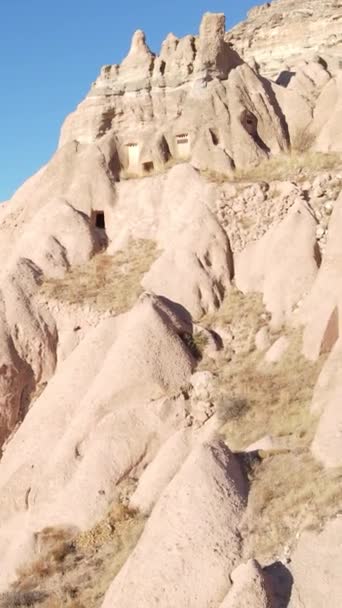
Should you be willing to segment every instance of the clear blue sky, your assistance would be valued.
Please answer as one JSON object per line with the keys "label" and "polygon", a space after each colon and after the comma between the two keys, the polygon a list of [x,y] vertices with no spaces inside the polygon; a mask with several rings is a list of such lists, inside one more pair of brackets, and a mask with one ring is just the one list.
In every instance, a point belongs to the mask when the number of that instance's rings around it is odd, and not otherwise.
{"label": "clear blue sky", "polygon": [[0,201],[8,199],[20,184],[50,158],[57,144],[60,127],[65,117],[84,97],[102,65],[120,62],[127,52],[133,31],[139,28],[145,30],[149,45],[154,52],[159,52],[161,42],[170,31],[179,36],[197,32],[201,16],[206,11],[226,13],[227,28],[244,18],[248,9],[259,2],[254,0],[119,0],[0,0],[0,75],[1,81],[0,104]]}

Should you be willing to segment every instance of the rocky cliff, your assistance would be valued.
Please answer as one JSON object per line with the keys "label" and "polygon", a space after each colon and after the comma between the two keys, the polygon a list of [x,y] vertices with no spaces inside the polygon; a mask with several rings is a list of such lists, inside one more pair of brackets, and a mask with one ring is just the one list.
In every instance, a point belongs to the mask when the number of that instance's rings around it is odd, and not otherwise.
{"label": "rocky cliff", "polygon": [[[47,164],[0,207],[0,250],[3,260],[0,276],[0,605],[83,608],[243,608],[341,607],[341,478],[342,462],[341,415],[341,265],[342,193],[341,73],[337,64],[338,44],[327,47],[329,27],[317,29],[316,18],[304,7],[303,21],[314,24],[309,45],[320,47],[320,56],[308,56],[303,35],[291,28],[294,12],[284,19],[290,1],[280,0],[252,12],[245,24],[226,34],[224,15],[205,14],[198,35],[178,39],[169,34],[158,56],[151,53],[141,30],[134,35],[130,51],[120,66],[105,66],[87,96],[64,123],[58,149]],[[267,14],[284,16],[278,22],[292,30],[294,54],[277,82],[267,79],[277,62],[257,68],[238,44],[237,31],[260,32],[249,40],[264,51],[271,38],[259,26]],[[321,11],[339,37],[340,3],[326,2]]]}
{"label": "rocky cliff", "polygon": [[276,79],[280,73],[285,70],[291,71],[298,62],[304,60],[308,61],[318,56],[326,57],[330,71],[341,69],[342,51],[342,3],[338,0],[306,0],[302,3],[295,0],[274,0],[260,5],[250,10],[247,19],[230,30],[226,35],[226,39],[247,63],[259,66],[260,73],[269,78]]}

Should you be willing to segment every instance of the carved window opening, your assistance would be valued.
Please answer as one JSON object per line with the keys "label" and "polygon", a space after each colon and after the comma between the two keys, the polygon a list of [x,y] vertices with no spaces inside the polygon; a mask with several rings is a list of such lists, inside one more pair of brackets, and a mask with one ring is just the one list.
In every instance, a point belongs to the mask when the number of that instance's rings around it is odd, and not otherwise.
{"label": "carved window opening", "polygon": [[94,223],[97,229],[105,230],[105,215],[103,211],[95,211],[94,214]]}
{"label": "carved window opening", "polygon": [[139,162],[140,147],[139,147],[138,143],[132,142],[133,143],[129,143],[126,145],[128,154],[128,162],[129,166],[137,166]]}
{"label": "carved window opening", "polygon": [[189,134],[187,133],[181,133],[177,135],[176,136],[176,140],[177,154],[178,158],[185,160],[187,160],[190,156],[190,141]]}
{"label": "carved window opening", "polygon": [[184,133],[176,136],[176,140],[177,144],[182,145],[188,144],[189,142],[189,138],[188,133]]}
{"label": "carved window opening", "polygon": [[145,173],[151,173],[154,169],[154,163],[151,161],[147,162],[144,162],[142,166]]}

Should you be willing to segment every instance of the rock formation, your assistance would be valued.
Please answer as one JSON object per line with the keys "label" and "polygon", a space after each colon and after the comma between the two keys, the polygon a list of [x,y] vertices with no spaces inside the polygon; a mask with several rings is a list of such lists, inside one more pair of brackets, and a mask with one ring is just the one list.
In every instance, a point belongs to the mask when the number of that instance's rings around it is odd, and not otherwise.
{"label": "rock formation", "polygon": [[341,57],[342,43],[341,23],[342,19],[342,6],[340,0],[309,0],[299,3],[295,0],[273,0],[251,9],[246,20],[236,26],[226,34],[226,39],[237,51],[247,63],[255,62],[264,76],[272,78],[276,78],[286,67],[291,77],[291,68],[299,61],[313,59],[316,55],[329,57],[329,69],[338,69]]}
{"label": "rock formation", "polygon": [[0,276],[0,587],[0,605],[76,606],[83,608],[173,607],[254,608],[341,606],[340,539],[342,441],[341,392],[341,250],[342,166],[340,45],[341,41],[341,3],[337,0],[319,4],[309,0],[300,8],[290,0],[275,0],[250,12],[247,21],[226,32],[224,15],[205,13],[198,35],[180,38],[169,33],[158,55],[150,52],[143,31],[137,30],[122,65],[105,66],[87,96],[63,124],[58,150],[47,164],[0,207],[0,251],[3,261]]}
{"label": "rock formation", "polygon": [[180,40],[171,35],[164,42],[159,56],[155,57],[147,47],[143,32],[139,31],[134,34],[130,51],[120,66],[106,66],[77,110],[67,118],[62,129],[60,146],[74,139],[81,143],[90,143],[115,134],[114,166],[139,175],[161,167],[171,160],[192,159],[195,167],[227,173],[234,168],[256,163],[270,152],[278,152],[287,148],[287,134],[278,103],[265,84],[225,41],[225,20],[223,15],[205,14],[198,37],[186,37]]}

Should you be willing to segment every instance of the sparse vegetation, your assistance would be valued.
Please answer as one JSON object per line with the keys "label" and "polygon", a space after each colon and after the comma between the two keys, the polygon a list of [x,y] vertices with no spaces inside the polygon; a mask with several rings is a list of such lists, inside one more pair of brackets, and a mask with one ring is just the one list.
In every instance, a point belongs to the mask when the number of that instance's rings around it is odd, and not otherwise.
{"label": "sparse vegetation", "polygon": [[278,364],[266,364],[262,355],[255,350],[254,341],[256,332],[267,319],[260,297],[256,294],[244,295],[234,288],[227,296],[221,309],[206,319],[206,325],[229,325],[235,338],[233,352],[228,358],[225,353],[217,362],[206,358],[200,364],[203,369],[209,369],[216,375],[216,410],[222,424],[221,433],[230,448],[238,452],[244,450],[248,445],[266,435],[270,435],[279,441],[279,448],[265,452],[259,452],[259,459],[252,468],[250,476],[250,489],[247,513],[243,526],[242,534],[245,539],[248,555],[264,560],[274,559],[285,550],[287,545],[295,542],[296,535],[305,528],[312,527],[318,529],[324,521],[342,511],[342,470],[326,471],[311,457],[310,446],[318,420],[309,412],[313,391],[324,360],[323,356],[316,362],[308,362],[301,353],[301,330],[285,328],[273,335],[274,339],[285,333],[291,342],[289,348]]}
{"label": "sparse vegetation", "polygon": [[192,354],[197,360],[201,360],[203,356],[205,348],[208,343],[208,337],[202,332],[195,334],[184,333],[181,337],[183,341],[189,349]]}
{"label": "sparse vegetation", "polygon": [[[262,354],[256,351],[254,342],[256,332],[265,322],[267,315],[263,309],[261,298],[258,294],[243,295],[237,290],[233,290],[228,295],[222,307],[215,316],[207,319],[211,323],[229,324],[233,329],[235,353],[231,359],[224,364],[220,361],[202,361],[203,368],[210,368],[217,376],[217,400],[219,415],[226,424],[222,427],[222,431],[232,449],[241,450],[264,434],[285,435],[293,435],[294,441],[302,443],[309,440],[312,436],[315,422],[312,418],[308,406],[312,396],[312,392],[322,365],[322,361],[312,363],[306,360],[301,353],[301,332],[294,330],[286,330],[290,341],[290,347],[278,364],[268,365],[264,363]],[[273,340],[280,334],[273,334]],[[238,409],[240,416],[235,415]]]}
{"label": "sparse vegetation", "polygon": [[299,346],[301,336],[294,332],[291,336],[290,347],[279,363],[270,365],[265,364],[261,355],[254,350],[249,353],[242,353],[234,356],[230,364],[220,370],[219,381],[220,399],[228,403],[231,399],[247,402],[240,415],[229,420],[222,430],[233,449],[240,450],[264,435],[269,434],[277,436],[291,436],[294,445],[303,445],[308,443],[312,438],[315,422],[309,411],[309,406],[321,366],[321,362],[313,363],[306,360],[301,353]]}
{"label": "sparse vegetation", "polygon": [[233,288],[228,291],[226,296],[220,307],[215,313],[205,315],[201,321],[201,324],[210,327],[234,327],[235,343],[240,345],[243,352],[250,352],[254,345],[254,337],[256,333],[269,317],[264,308],[261,294],[255,293],[244,295],[237,288]]}
{"label": "sparse vegetation", "polygon": [[319,171],[340,169],[342,162],[342,155],[337,153],[324,153],[307,150],[303,151],[293,148],[291,152],[277,155],[270,158],[253,167],[249,167],[245,169],[237,169],[232,177],[234,181],[257,181],[290,180],[296,178],[297,182],[310,176],[315,174]]}
{"label": "sparse vegetation", "polygon": [[149,240],[132,240],[124,250],[117,251],[113,256],[102,253],[95,256],[86,264],[80,267],[74,267],[60,279],[49,279],[44,282],[41,289],[42,295],[47,299],[59,300],[69,304],[86,304],[100,311],[112,310],[118,314],[127,310],[134,304],[137,298],[143,290],[140,284],[142,277],[149,269],[157,255],[156,244]]}
{"label": "sparse vegetation", "polygon": [[27,608],[32,606],[36,606],[42,603],[47,595],[39,591],[34,591],[28,592],[22,591],[11,591],[6,593],[5,593],[0,596],[0,604],[1,608]]}
{"label": "sparse vegetation", "polygon": [[[145,519],[138,513],[118,502],[110,509],[105,518],[98,523],[90,530],[76,534],[71,541],[70,530],[61,528],[46,528],[38,534],[43,537],[43,549],[39,558],[18,571],[18,577],[11,590],[2,596],[0,608],[15,608],[19,606],[33,606],[38,605],[42,608],[59,608],[63,605],[67,608],[100,608],[104,594],[134,547],[143,529]],[[44,552],[44,542],[48,543]]]}
{"label": "sparse vegetation", "polygon": [[260,465],[256,466],[252,474],[247,513],[242,530],[246,543],[246,553],[261,559],[272,559],[292,551],[301,532],[305,529],[320,530],[326,521],[342,511],[342,469],[325,470],[313,458],[308,450],[304,448],[281,453],[265,454]]}
{"label": "sparse vegetation", "polygon": [[222,173],[215,171],[207,169],[208,170],[199,170],[200,175],[206,178],[208,181],[213,182],[220,184],[222,184],[228,181],[233,181],[234,179],[234,174],[233,169],[229,174],[227,173]]}

